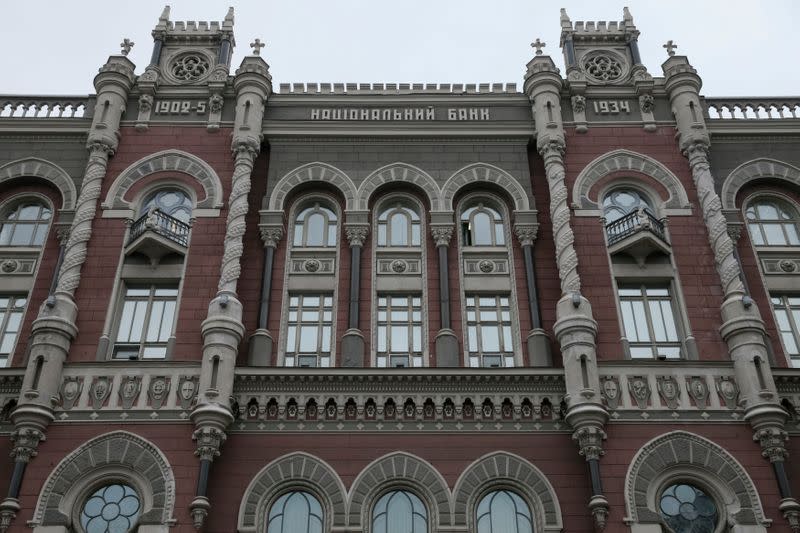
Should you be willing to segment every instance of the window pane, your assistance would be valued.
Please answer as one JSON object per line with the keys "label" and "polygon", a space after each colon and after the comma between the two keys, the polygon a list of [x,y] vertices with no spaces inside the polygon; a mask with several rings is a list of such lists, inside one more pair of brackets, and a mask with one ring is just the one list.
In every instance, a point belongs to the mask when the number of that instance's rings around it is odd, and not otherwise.
{"label": "window pane", "polygon": [[135,302],[128,301],[124,303],[122,314],[119,321],[119,328],[117,338],[118,341],[127,341],[130,335],[130,331],[133,324],[133,313],[136,305]]}
{"label": "window pane", "polygon": [[504,229],[502,224],[501,223],[499,224],[495,224],[495,243],[498,245],[502,245],[505,243],[504,238]]}
{"label": "window pane", "polygon": [[472,219],[472,237],[473,245],[479,246],[482,245],[492,245],[492,223],[489,215],[483,212],[477,212]]}
{"label": "window pane", "polygon": [[322,341],[321,352],[331,352],[331,326],[323,326],[322,331]]}
{"label": "window pane", "polygon": [[306,246],[320,246],[324,245],[325,219],[321,213],[314,213],[307,217],[305,225],[306,225]]}
{"label": "window pane", "polygon": [[387,242],[386,225],[382,223],[377,226],[378,228],[377,241],[379,246],[386,246]]}
{"label": "window pane", "polygon": [[318,330],[317,326],[308,326],[304,325],[300,327],[300,344],[299,351],[308,353],[309,352],[317,352]]}
{"label": "window pane", "polygon": [[478,352],[477,341],[477,328],[474,326],[468,326],[468,336],[469,352]]}
{"label": "window pane", "polygon": [[13,348],[16,338],[16,333],[9,333],[4,335],[0,344],[0,353],[5,354],[10,354]]}
{"label": "window pane", "polygon": [[778,210],[773,204],[769,203],[758,203],[757,208],[758,216],[763,220],[775,220],[779,219]]}
{"label": "window pane", "polygon": [[41,224],[37,226],[33,240],[33,245],[41,246],[44,242],[46,234],[49,226]]}
{"label": "window pane", "polygon": [[384,326],[379,326],[377,334],[378,350],[380,352],[387,352],[387,328]]}
{"label": "window pane", "polygon": [[629,341],[634,341],[638,340],[631,302],[627,301],[622,301],[620,304],[622,313],[625,335]]}
{"label": "window pane", "polygon": [[763,229],[766,237],[767,244],[772,245],[783,245],[787,244],[783,233],[781,224],[762,224]]}
{"label": "window pane", "polygon": [[646,316],[644,302],[640,301],[632,301],[633,314],[636,322],[637,339],[644,342],[649,341],[650,337],[648,330],[647,331]]}
{"label": "window pane", "polygon": [[421,326],[413,326],[413,352],[422,352],[421,333]]}
{"label": "window pane", "polygon": [[670,301],[661,301],[662,315],[664,320],[666,331],[666,340],[672,342],[676,342],[679,340],[674,318],[674,314]]}
{"label": "window pane", "polygon": [[408,352],[408,326],[392,326],[391,328],[391,339],[392,345],[391,350],[394,352]]}
{"label": "window pane", "polygon": [[15,227],[13,235],[11,239],[11,245],[23,246],[31,244],[35,226],[31,224],[21,224],[17,223]]}
{"label": "window pane", "polygon": [[481,328],[482,351],[487,352],[500,352],[500,340],[498,327],[485,326]]}
{"label": "window pane", "polygon": [[798,236],[797,226],[794,224],[786,224],[784,226],[787,235],[789,244],[794,245],[800,245],[800,239]]}
{"label": "window pane", "polygon": [[162,321],[162,316],[164,308],[164,302],[158,301],[153,303],[146,336],[146,341],[151,342],[157,341],[158,339]]}
{"label": "window pane", "polygon": [[418,224],[413,224],[412,227],[412,245],[415,246],[419,246],[421,242],[421,234],[420,225]]}
{"label": "window pane", "polygon": [[661,307],[658,301],[648,301],[652,328],[655,341],[660,342],[666,341],[666,332],[664,326],[664,321],[661,312]]}
{"label": "window pane", "polygon": [[132,342],[140,342],[143,331],[147,304],[145,301],[136,301],[134,310],[129,340]]}
{"label": "window pane", "polygon": [[294,235],[293,246],[301,246],[303,238],[303,224],[296,224],[294,227]]}
{"label": "window pane", "polygon": [[287,330],[287,352],[291,352],[291,353],[295,352],[296,348],[296,326],[289,326]]}
{"label": "window pane", "polygon": [[764,244],[763,236],[760,230],[760,225],[751,223],[752,224],[748,224],[749,231],[754,244],[759,246]]}
{"label": "window pane", "polygon": [[404,246],[408,244],[408,217],[402,213],[395,213],[391,216],[390,223],[391,244],[394,246]]}
{"label": "window pane", "polygon": [[161,332],[159,336],[159,342],[166,342],[171,332],[174,319],[176,305],[176,301],[166,301],[161,326]]}
{"label": "window pane", "polygon": [[327,245],[330,246],[334,246],[336,243],[336,236],[337,228],[335,224],[333,223],[329,223],[328,228],[328,238]]}

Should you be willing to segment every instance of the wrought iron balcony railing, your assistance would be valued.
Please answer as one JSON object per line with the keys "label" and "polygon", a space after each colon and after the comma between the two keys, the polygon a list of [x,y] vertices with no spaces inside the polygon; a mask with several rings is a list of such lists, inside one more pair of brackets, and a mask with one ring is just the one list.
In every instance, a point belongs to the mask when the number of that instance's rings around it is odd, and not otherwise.
{"label": "wrought iron balcony railing", "polygon": [[665,243],[667,242],[665,231],[664,222],[658,219],[647,209],[640,208],[610,223],[605,226],[609,245],[613,245],[629,236],[637,233],[641,231],[648,231],[657,237]]}
{"label": "wrought iron balcony railing", "polygon": [[182,246],[187,247],[190,227],[189,225],[164,213],[158,209],[152,209],[138,219],[132,224],[128,244],[133,242],[148,230],[156,233]]}

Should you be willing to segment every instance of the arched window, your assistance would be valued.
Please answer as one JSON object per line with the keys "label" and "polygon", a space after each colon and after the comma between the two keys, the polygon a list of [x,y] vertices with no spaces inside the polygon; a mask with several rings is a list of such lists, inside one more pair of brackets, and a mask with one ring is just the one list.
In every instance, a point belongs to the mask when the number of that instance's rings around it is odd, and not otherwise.
{"label": "arched window", "polygon": [[323,533],[323,515],[321,503],[310,493],[303,491],[294,491],[283,495],[272,504],[268,518],[267,533]]}
{"label": "arched window", "polygon": [[750,203],[745,213],[751,238],[755,246],[793,246],[800,245],[800,240],[798,226],[800,226],[800,216],[796,210],[786,202],[775,198],[759,198]]}
{"label": "arched window", "polygon": [[143,215],[152,209],[156,208],[163,213],[183,222],[188,223],[191,217],[193,204],[192,201],[186,193],[178,189],[161,189],[149,195],[143,204],[139,215]]}
{"label": "arched window", "polygon": [[394,490],[383,495],[374,506],[372,516],[372,532],[377,533],[428,533],[428,521],[426,509],[420,498],[410,492],[402,490]]}
{"label": "arched window", "polygon": [[507,490],[496,490],[485,495],[478,504],[476,521],[477,533],[532,533],[533,529],[531,513],[529,507],[521,497],[515,493]]}
{"label": "arched window", "polygon": [[337,233],[337,216],[332,210],[317,203],[312,206],[303,209],[296,215],[294,226],[294,236],[293,245],[297,247],[331,247],[336,245]]}
{"label": "arched window", "polygon": [[715,531],[718,520],[718,511],[714,500],[697,487],[689,484],[681,483],[668,486],[662,493],[658,502],[660,514],[673,533],[711,533]]}
{"label": "arched window", "polygon": [[498,211],[481,203],[466,208],[462,213],[461,220],[463,243],[466,246],[501,246],[505,245],[505,235],[502,217]]}
{"label": "arched window", "polygon": [[634,189],[628,188],[622,188],[613,190],[605,195],[603,202],[603,214],[607,224],[618,220],[631,213],[637,212],[641,208],[645,209],[652,214],[653,210],[646,198],[640,193]]}
{"label": "arched window", "polygon": [[378,246],[420,246],[421,240],[420,217],[417,211],[405,205],[399,204],[384,207],[378,217],[377,228],[377,238]]}
{"label": "arched window", "polygon": [[122,484],[110,484],[100,488],[90,495],[84,503],[80,515],[80,523],[85,533],[128,533],[136,523],[141,510],[141,501],[139,495],[132,487]]}
{"label": "arched window", "polygon": [[52,216],[52,210],[42,202],[35,200],[26,200],[17,203],[8,210],[3,213],[0,229],[0,246],[41,246],[44,242]]}

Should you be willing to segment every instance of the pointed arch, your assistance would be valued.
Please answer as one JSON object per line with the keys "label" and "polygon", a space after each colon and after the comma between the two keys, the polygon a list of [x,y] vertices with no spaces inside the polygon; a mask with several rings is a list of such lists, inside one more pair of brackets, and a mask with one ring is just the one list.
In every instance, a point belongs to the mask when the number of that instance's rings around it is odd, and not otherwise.
{"label": "pointed arch", "polygon": [[362,470],[351,486],[349,496],[348,526],[361,527],[367,531],[370,518],[370,509],[382,490],[391,486],[409,487],[425,502],[430,512],[429,522],[431,529],[451,525],[451,513],[450,492],[447,484],[442,475],[429,463],[420,457],[404,452],[393,452],[375,460]]}
{"label": "pointed arch", "polygon": [[690,205],[685,188],[677,176],[662,163],[646,155],[624,149],[618,149],[603,154],[591,162],[580,172],[575,181],[572,192],[572,203],[580,209],[596,209],[598,204],[589,198],[589,192],[601,179],[612,173],[629,171],[646,175],[654,179],[668,191],[669,197],[658,208],[663,209],[688,209]]}
{"label": "pointed arch", "polygon": [[767,158],[758,158],[741,164],[726,177],[722,185],[721,198],[724,209],[737,209],[736,198],[740,189],[749,181],[766,178],[780,180],[791,184],[800,190],[800,168],[781,161]]}
{"label": "pointed arch", "polygon": [[126,431],[115,431],[91,439],[66,456],[53,470],[47,479],[38,500],[32,523],[37,526],[69,526],[72,522],[71,517],[80,497],[93,485],[117,478],[128,480],[141,491],[142,510],[137,523],[144,525],[167,525],[172,521],[175,502],[175,481],[172,469],[165,456],[156,445],[140,436]]}
{"label": "pointed arch", "polygon": [[62,200],[61,209],[65,211],[74,211],[77,198],[77,191],[73,180],[66,171],[56,164],[41,158],[31,157],[13,161],[0,166],[0,183],[22,177],[35,177],[43,179],[51,183],[59,190]]}
{"label": "pointed arch", "polygon": [[205,198],[198,200],[195,209],[220,209],[223,205],[223,191],[220,178],[211,166],[202,159],[183,150],[169,149],[145,156],[129,166],[118,175],[111,185],[102,204],[103,209],[127,210],[132,206],[124,198],[128,191],[136,182],[156,172],[171,171],[183,173],[196,179],[205,191]]}
{"label": "pointed arch", "polygon": [[690,432],[677,430],[659,436],[646,443],[635,456],[626,475],[624,493],[627,515],[625,521],[631,524],[632,531],[650,531],[646,525],[662,523],[656,504],[658,492],[668,483],[689,479],[702,485],[716,497],[718,508],[724,508],[729,522],[745,525],[767,525],[769,521],[765,517],[761,503],[753,481],[739,462],[726,450],[712,441]]}
{"label": "pointed arch", "polygon": [[432,211],[437,211],[441,210],[440,190],[434,179],[428,174],[415,166],[400,162],[387,165],[376,170],[363,181],[358,190],[356,209],[363,211],[367,211],[370,198],[379,187],[387,183],[405,182],[413,184],[420,188],[425,193]]}
{"label": "pointed arch", "polygon": [[269,210],[280,211],[285,208],[284,202],[294,188],[303,184],[311,182],[322,182],[332,185],[338,189],[345,199],[345,210],[353,209],[356,203],[357,191],[353,182],[344,172],[328,164],[320,162],[313,162],[299,167],[285,174],[276,184],[269,197]]}
{"label": "pointed arch", "polygon": [[561,531],[563,525],[560,507],[555,490],[546,477],[537,467],[525,459],[509,452],[502,451],[490,453],[479,458],[467,467],[455,483],[453,494],[454,526],[467,526],[470,531],[476,530],[474,522],[474,511],[481,497],[494,486],[498,488],[513,488],[530,503],[536,531]]}
{"label": "pointed arch", "polygon": [[238,532],[266,531],[265,521],[270,505],[279,494],[291,489],[308,490],[314,494],[323,505],[327,531],[332,527],[344,527],[346,519],[346,492],[343,484],[336,472],[330,465],[318,457],[302,452],[295,452],[275,459],[256,474],[246,489],[241,501],[238,518]]}
{"label": "pointed arch", "polygon": [[460,169],[447,180],[442,188],[443,211],[453,211],[453,199],[463,187],[476,183],[489,183],[495,185],[507,193],[514,202],[514,210],[519,211],[528,210],[530,203],[528,195],[522,186],[520,181],[507,172],[495,166],[485,163],[475,163]]}

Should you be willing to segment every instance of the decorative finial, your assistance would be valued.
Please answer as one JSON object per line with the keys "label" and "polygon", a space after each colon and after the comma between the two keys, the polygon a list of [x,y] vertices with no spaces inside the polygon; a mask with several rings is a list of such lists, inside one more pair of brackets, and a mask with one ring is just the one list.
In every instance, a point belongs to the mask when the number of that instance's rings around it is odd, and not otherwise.
{"label": "decorative finial", "polygon": [[629,22],[633,23],[633,19],[628,7],[623,7],[623,18],[624,22]]}
{"label": "decorative finial", "polygon": [[536,50],[535,55],[539,56],[543,54],[542,48],[546,46],[546,43],[542,42],[538,37],[535,42],[531,43],[531,46]]}
{"label": "decorative finial", "polygon": [[253,48],[252,54],[253,52],[253,55],[259,56],[260,54],[261,49],[265,47],[265,43],[262,43],[259,38],[256,38],[249,46]]}
{"label": "decorative finial", "polygon": [[674,44],[673,40],[670,40],[665,44],[663,46],[667,51],[669,56],[671,57],[675,55],[675,51],[674,50],[679,47],[675,44]]}
{"label": "decorative finial", "polygon": [[124,38],[123,42],[119,44],[121,48],[122,48],[121,53],[123,56],[127,56],[132,48],[135,44],[134,42],[127,38]]}

